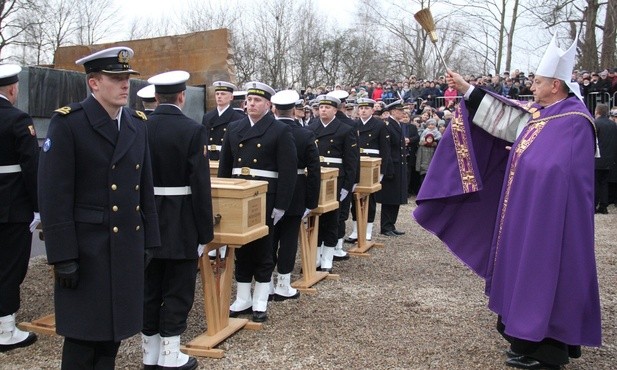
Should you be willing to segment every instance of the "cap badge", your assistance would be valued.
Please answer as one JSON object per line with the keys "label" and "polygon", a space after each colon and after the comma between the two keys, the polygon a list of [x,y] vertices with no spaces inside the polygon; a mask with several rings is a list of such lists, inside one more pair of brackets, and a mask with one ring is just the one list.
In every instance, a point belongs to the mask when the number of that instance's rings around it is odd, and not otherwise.
{"label": "cap badge", "polygon": [[121,63],[128,63],[130,58],[128,50],[122,49],[118,54],[118,62]]}

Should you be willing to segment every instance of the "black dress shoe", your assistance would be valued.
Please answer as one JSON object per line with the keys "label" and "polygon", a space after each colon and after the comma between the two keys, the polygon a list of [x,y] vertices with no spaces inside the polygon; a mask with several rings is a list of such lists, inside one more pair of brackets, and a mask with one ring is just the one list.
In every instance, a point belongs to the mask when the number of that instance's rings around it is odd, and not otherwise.
{"label": "black dress shoe", "polygon": [[389,236],[397,236],[399,235],[394,232],[395,231],[389,230],[391,231],[381,232],[382,235]]}
{"label": "black dress shoe", "polygon": [[547,364],[539,361],[527,356],[523,356],[515,357],[507,359],[505,363],[508,366],[523,369],[546,369],[551,370],[555,369],[560,369],[560,366],[558,365]]}
{"label": "black dress shoe", "polygon": [[174,367],[158,366],[157,369],[164,369],[185,370],[193,370],[197,369],[198,364],[196,359],[193,357],[189,357],[189,359],[187,363],[183,365],[178,367]]}
{"label": "black dress shoe", "polygon": [[155,370],[159,369],[158,365],[145,365],[144,363],[143,368],[143,370]]}
{"label": "black dress shoe", "polygon": [[236,311],[230,310],[229,316],[234,318],[240,316],[238,315],[250,314],[253,312],[251,307],[248,308],[240,311]]}
{"label": "black dress shoe", "polygon": [[515,352],[510,349],[505,350],[505,352],[508,359],[513,358],[524,356],[520,354]]}
{"label": "black dress shoe", "polygon": [[607,207],[598,207],[595,211],[596,214],[608,214],[608,212]]}
{"label": "black dress shoe", "polygon": [[23,341],[16,343],[5,345],[0,345],[0,352],[5,352],[14,349],[19,348],[26,347],[31,345],[37,341],[37,337],[35,333],[30,332],[27,337]]}
{"label": "black dress shoe", "polygon": [[406,233],[402,231],[400,231],[395,229],[394,231],[393,229],[393,233],[395,233],[397,235],[403,235]]}
{"label": "black dress shoe", "polygon": [[266,321],[268,317],[266,312],[264,311],[253,311],[252,320],[254,322],[264,322]]}
{"label": "black dress shoe", "polygon": [[278,302],[287,300],[292,299],[297,299],[300,297],[300,293],[298,290],[293,296],[289,296],[289,297],[277,294],[274,294],[273,300]]}
{"label": "black dress shoe", "polygon": [[349,254],[344,255],[346,256],[333,256],[333,261],[340,261],[349,260],[350,258]]}
{"label": "black dress shoe", "polygon": [[351,243],[352,244],[357,242],[357,239],[355,238],[346,238],[343,240],[347,243]]}
{"label": "black dress shoe", "polygon": [[320,268],[322,267],[318,268],[318,271],[326,272],[330,273],[332,272],[332,268]]}

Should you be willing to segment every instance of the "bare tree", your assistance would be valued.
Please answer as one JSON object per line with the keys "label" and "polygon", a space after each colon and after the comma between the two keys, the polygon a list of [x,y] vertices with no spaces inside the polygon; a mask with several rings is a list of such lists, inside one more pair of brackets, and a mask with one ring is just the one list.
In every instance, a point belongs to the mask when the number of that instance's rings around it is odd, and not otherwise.
{"label": "bare tree", "polygon": [[0,61],[4,59],[3,52],[7,46],[20,44],[21,38],[30,24],[27,18],[20,18],[20,15],[33,8],[34,5],[31,0],[0,0]]}
{"label": "bare tree", "polygon": [[616,44],[617,42],[617,1],[607,1],[607,7],[603,29],[601,56],[601,66],[607,68],[617,66]]}
{"label": "bare tree", "polygon": [[105,38],[121,31],[121,27],[113,26],[122,23],[121,17],[122,13],[119,9],[114,0],[76,0],[74,5],[78,14],[77,23],[79,32],[77,42],[82,45],[92,45],[99,42]]}
{"label": "bare tree", "polygon": [[[615,1],[602,2],[595,0],[554,0],[547,2],[540,0],[529,0],[528,7],[533,9],[538,22],[553,33],[567,34],[570,40],[577,40],[577,44],[580,51],[579,58],[579,64],[581,68],[591,70],[599,70],[599,60],[604,57],[599,55],[598,42],[598,31],[609,34],[609,44],[611,34],[613,34],[612,45],[603,46],[602,50],[607,47],[608,58],[614,58],[615,38],[614,39],[615,24],[598,24],[598,15],[606,9],[612,9],[612,13],[606,17],[615,17]],[[604,40],[604,36],[599,39]],[[611,57],[611,47],[613,52]]]}

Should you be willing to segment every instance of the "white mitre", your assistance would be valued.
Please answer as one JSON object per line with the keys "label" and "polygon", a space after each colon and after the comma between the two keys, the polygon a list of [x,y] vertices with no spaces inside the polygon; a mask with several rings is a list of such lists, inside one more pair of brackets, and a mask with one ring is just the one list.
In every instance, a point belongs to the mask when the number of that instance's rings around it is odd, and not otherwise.
{"label": "white mitre", "polygon": [[575,81],[571,81],[572,73],[574,69],[576,56],[576,41],[574,41],[568,50],[564,51],[557,46],[556,41],[556,35],[553,36],[543,56],[535,73],[535,75],[563,80],[574,94],[581,100],[583,100],[580,91],[580,85]]}

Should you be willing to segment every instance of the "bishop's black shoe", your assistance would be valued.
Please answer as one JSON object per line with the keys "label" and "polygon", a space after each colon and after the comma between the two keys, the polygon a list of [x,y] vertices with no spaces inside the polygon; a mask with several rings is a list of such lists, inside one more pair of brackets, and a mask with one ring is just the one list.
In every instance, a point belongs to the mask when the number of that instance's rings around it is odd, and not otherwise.
{"label": "bishop's black shoe", "polygon": [[397,235],[403,235],[406,233],[402,231],[401,231],[394,229],[396,230],[393,230],[391,231]]}
{"label": "bishop's black shoe", "polygon": [[513,358],[524,356],[520,354],[513,351],[509,348],[506,351],[505,349],[505,353],[508,359]]}
{"label": "bishop's black shoe", "polygon": [[530,357],[522,355],[524,356],[515,357],[507,359],[505,363],[508,366],[523,369],[527,369],[534,370],[538,369],[557,370],[561,368],[559,365],[555,365],[544,363]]}

